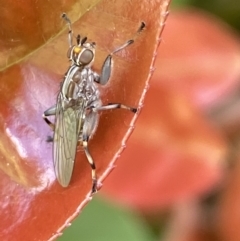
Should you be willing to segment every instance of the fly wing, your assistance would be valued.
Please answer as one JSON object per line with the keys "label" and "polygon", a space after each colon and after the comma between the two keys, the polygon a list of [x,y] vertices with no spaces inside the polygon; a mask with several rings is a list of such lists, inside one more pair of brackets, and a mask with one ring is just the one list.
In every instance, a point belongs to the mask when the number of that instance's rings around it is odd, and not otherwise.
{"label": "fly wing", "polygon": [[78,108],[71,107],[63,108],[62,103],[61,95],[59,95],[57,103],[55,121],[55,128],[53,140],[53,155],[55,172],[58,180],[60,184],[64,187],[68,186],[71,179],[76,153],[77,146],[79,133],[80,131],[79,126],[81,126],[81,121],[82,121],[81,117],[82,109]]}

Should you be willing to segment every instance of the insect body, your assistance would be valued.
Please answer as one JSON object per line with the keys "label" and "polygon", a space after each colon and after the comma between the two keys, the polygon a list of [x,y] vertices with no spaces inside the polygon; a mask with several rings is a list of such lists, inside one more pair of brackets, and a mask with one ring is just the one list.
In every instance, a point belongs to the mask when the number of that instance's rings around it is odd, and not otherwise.
{"label": "insect body", "polygon": [[[98,111],[120,108],[124,108],[134,113],[138,110],[119,103],[103,105],[100,98],[100,94],[98,90],[98,84],[103,85],[107,83],[111,75],[112,55],[126,47],[135,41],[131,39],[107,56],[102,67],[101,75],[93,71],[91,67],[94,61],[95,53],[95,43],[88,42],[86,37],[81,39],[79,34],[77,37],[77,45],[73,45],[73,34],[70,21],[65,13],[61,16],[67,21],[69,28],[69,44],[68,57],[72,62],[66,74],[57,98],[57,103],[45,111],[43,115],[44,119],[54,131],[53,140],[53,157],[55,173],[60,184],[65,188],[69,185],[72,174],[76,152],[78,145],[82,146],[85,152],[88,161],[92,169],[92,193],[97,192],[97,179],[95,163],[88,149],[88,141],[95,132],[98,122],[99,116]],[[52,123],[47,117],[55,114],[55,123]],[[139,33],[146,26],[143,22],[138,31]]]}

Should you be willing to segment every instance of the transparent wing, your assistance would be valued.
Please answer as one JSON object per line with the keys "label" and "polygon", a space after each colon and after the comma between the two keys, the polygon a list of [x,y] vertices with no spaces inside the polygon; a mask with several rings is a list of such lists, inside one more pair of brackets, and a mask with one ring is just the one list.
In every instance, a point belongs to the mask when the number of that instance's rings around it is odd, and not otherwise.
{"label": "transparent wing", "polygon": [[60,184],[64,187],[68,186],[71,179],[74,163],[79,134],[81,125],[81,121],[82,109],[80,108],[77,109],[73,107],[67,107],[65,110],[62,106],[62,102],[61,95],[59,95],[56,108],[55,124],[55,128],[53,140],[53,156],[55,172],[58,180]]}

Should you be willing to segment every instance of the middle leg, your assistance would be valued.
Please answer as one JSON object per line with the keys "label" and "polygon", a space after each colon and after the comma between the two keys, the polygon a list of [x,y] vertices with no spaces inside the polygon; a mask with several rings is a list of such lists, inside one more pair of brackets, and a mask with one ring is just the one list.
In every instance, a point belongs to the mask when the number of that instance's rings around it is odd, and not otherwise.
{"label": "middle leg", "polygon": [[136,113],[138,109],[136,108],[131,107],[124,105],[120,103],[109,103],[108,105],[97,107],[93,107],[92,110],[95,111],[100,111],[104,110],[117,109],[119,108],[126,109],[134,113]]}

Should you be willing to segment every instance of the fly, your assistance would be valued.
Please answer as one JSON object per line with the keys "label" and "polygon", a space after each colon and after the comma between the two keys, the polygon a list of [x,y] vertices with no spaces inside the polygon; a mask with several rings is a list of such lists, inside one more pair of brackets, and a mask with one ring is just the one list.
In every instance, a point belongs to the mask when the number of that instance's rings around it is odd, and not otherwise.
{"label": "fly", "polygon": [[[65,75],[60,91],[57,97],[57,103],[44,112],[43,117],[46,122],[54,131],[53,138],[53,159],[55,172],[59,183],[64,187],[68,186],[70,182],[73,170],[77,147],[80,145],[82,146],[92,170],[92,194],[97,192],[98,187],[96,170],[96,166],[88,148],[88,143],[95,131],[99,120],[99,111],[120,108],[128,110],[134,113],[137,113],[137,108],[130,107],[119,103],[111,103],[103,106],[98,88],[98,84],[105,85],[110,78],[112,65],[112,55],[125,48],[134,42],[133,38],[124,44],[116,49],[110,54],[106,58],[102,66],[101,75],[91,69],[94,62],[95,52],[95,42],[87,42],[87,37],[82,38],[78,34],[76,40],[77,44],[73,46],[73,33],[70,19],[63,12],[62,17],[67,22],[69,30],[68,36],[69,48],[67,56],[71,62],[71,64]],[[146,27],[143,21],[137,32],[138,34]],[[55,123],[51,122],[47,117],[55,115]]]}

